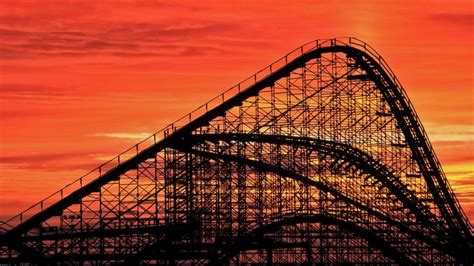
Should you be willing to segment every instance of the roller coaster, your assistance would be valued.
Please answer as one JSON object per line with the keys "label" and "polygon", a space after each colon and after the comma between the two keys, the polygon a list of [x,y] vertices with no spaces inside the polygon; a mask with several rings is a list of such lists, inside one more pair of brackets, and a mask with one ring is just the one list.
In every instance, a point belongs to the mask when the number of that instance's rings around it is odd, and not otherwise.
{"label": "roller coaster", "polygon": [[461,264],[472,265],[474,252],[473,229],[449,184],[422,125],[404,89],[384,59],[368,44],[352,37],[312,41],[300,47],[173,123],[17,215],[1,223],[0,236],[0,264],[76,265],[221,264],[339,264],[344,263],[367,264]]}

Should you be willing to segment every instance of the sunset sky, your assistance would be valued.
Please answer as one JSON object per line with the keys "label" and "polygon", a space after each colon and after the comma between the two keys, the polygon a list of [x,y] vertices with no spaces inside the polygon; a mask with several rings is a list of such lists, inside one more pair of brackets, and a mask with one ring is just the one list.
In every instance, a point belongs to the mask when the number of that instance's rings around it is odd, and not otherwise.
{"label": "sunset sky", "polygon": [[90,1],[27,1],[0,1],[0,220],[12,216],[181,116],[303,43],[316,39],[343,36],[354,36],[368,42],[385,58],[405,88],[424,125],[451,184],[472,222],[474,218],[474,71],[474,10],[473,1],[243,1],[196,1],[175,3],[152,1]]}

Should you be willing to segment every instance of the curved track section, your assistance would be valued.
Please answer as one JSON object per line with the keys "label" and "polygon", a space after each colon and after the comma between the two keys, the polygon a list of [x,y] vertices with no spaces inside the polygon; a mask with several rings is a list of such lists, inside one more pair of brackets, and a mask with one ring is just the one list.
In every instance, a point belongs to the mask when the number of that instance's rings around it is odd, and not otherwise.
{"label": "curved track section", "polygon": [[342,38],[316,41],[303,45],[189,114],[23,212],[2,224],[0,258],[2,263],[35,262],[111,263],[246,263],[472,263],[473,240],[472,227],[450,187],[423,128],[404,90],[386,63],[371,47],[355,38]]}

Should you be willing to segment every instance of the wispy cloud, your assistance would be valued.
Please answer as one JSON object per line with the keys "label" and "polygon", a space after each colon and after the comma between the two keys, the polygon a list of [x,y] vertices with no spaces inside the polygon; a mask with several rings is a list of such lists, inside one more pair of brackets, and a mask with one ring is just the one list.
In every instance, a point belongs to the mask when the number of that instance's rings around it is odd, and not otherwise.
{"label": "wispy cloud", "polygon": [[438,13],[430,16],[431,19],[437,21],[449,23],[455,26],[465,26],[470,27],[474,26],[474,13]]}
{"label": "wispy cloud", "polygon": [[19,169],[40,170],[51,171],[74,170],[80,169],[83,170],[89,170],[94,168],[97,166],[97,162],[95,161],[93,152],[79,152],[55,153],[35,153],[19,155],[8,155],[0,156],[0,169]]}
{"label": "wispy cloud", "polygon": [[111,23],[96,27],[87,31],[43,31],[23,30],[8,28],[0,28],[0,53],[2,59],[33,59],[47,56],[52,57],[103,56],[128,57],[157,57],[183,55],[189,56],[221,54],[228,50],[214,42],[200,45],[198,41],[217,36],[226,35],[233,29],[237,28],[236,25],[224,22],[194,22],[185,24],[171,24],[137,23]]}
{"label": "wispy cloud", "polygon": [[101,133],[95,134],[92,136],[111,138],[123,139],[136,140],[142,140],[152,135],[151,133],[141,132],[139,133]]}
{"label": "wispy cloud", "polygon": [[[62,105],[66,102],[105,102],[109,103],[118,102],[155,102],[166,103],[179,101],[179,97],[172,95],[162,95],[158,98],[150,97],[150,95],[135,94],[132,92],[123,92],[120,87],[115,90],[103,91],[73,86],[66,86],[62,87],[23,83],[0,83],[0,101],[7,105],[13,103],[26,102],[35,105],[45,105],[50,106],[53,104]],[[29,110],[13,110],[9,108],[2,108],[0,111],[1,115],[27,113]],[[38,115],[38,110],[30,111],[30,115]]]}
{"label": "wispy cloud", "polygon": [[474,125],[450,124],[442,124],[428,123],[424,123],[428,132],[428,135],[431,141],[474,141]]}

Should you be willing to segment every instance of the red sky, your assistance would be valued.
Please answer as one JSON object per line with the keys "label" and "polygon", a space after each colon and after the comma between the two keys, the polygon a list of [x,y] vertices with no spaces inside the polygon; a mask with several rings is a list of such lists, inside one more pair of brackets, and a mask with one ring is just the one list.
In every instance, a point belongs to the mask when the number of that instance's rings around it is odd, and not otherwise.
{"label": "red sky", "polygon": [[474,10],[472,1],[245,1],[238,2],[204,1],[174,4],[166,2],[84,1],[52,1],[24,2],[7,0],[0,3],[0,218],[14,215],[127,148],[147,135],[158,130],[301,44],[315,39],[342,36],[355,36],[371,44],[388,62],[406,89],[426,129],[450,182],[470,219],[474,222],[474,91],[473,54]]}

